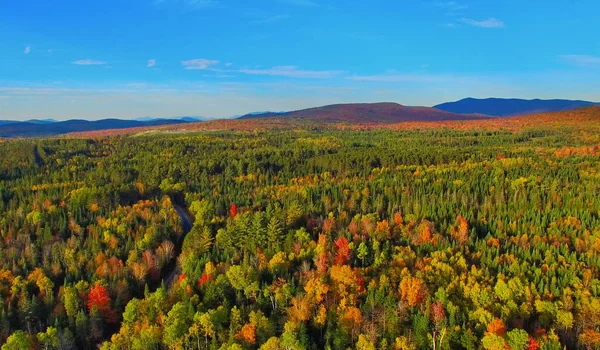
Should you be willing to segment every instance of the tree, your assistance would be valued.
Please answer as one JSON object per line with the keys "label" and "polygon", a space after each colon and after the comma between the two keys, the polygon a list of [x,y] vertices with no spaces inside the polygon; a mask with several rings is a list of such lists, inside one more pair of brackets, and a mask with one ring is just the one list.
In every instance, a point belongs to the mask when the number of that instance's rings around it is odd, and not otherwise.
{"label": "tree", "polygon": [[174,257],[175,252],[175,248],[174,244],[170,241],[167,240],[162,242],[160,246],[157,248],[156,253],[158,267],[161,269],[168,264],[170,260]]}
{"label": "tree", "polygon": [[32,346],[32,342],[29,336],[25,332],[21,330],[17,330],[12,334],[10,335],[1,349],[4,350],[17,350],[30,349]]}
{"label": "tree", "polygon": [[358,340],[356,344],[356,349],[359,350],[375,350],[375,345],[371,339],[367,336],[363,334],[359,334]]}
{"label": "tree", "polygon": [[308,280],[304,288],[305,292],[307,293],[307,297],[317,303],[321,303],[324,299],[325,295],[329,292],[329,285],[323,282],[322,277],[315,277]]}
{"label": "tree", "polygon": [[57,333],[57,329],[53,327],[48,327],[46,331],[47,332],[41,332],[37,334],[37,338],[39,342],[43,345],[44,349],[48,350],[49,349],[58,349],[59,345],[59,339]]}
{"label": "tree", "polygon": [[80,300],[75,289],[71,286],[66,286],[64,289],[63,300],[64,298],[64,305],[66,313],[68,317],[74,320],[81,307]]}
{"label": "tree", "polygon": [[[216,331],[215,333],[214,325],[211,319],[211,313],[196,313],[194,316],[194,324],[191,329],[197,330],[197,336],[199,341],[200,332],[204,336],[205,340],[205,348],[207,349],[209,348],[208,343],[209,338],[212,339],[216,336]],[[200,348],[199,343],[198,344],[198,348]]]}
{"label": "tree", "polygon": [[276,216],[272,216],[267,227],[267,234],[270,248],[272,252],[278,252],[280,249],[280,243],[283,233],[283,229],[279,220]]}
{"label": "tree", "polygon": [[112,323],[116,322],[116,315],[115,311],[111,307],[111,300],[109,295],[108,290],[99,283],[96,283],[90,290],[88,297],[88,309],[91,311],[95,306],[99,313],[107,322]]}
{"label": "tree", "polygon": [[406,303],[411,307],[413,307],[424,303],[427,297],[427,289],[424,282],[420,278],[414,277],[404,277],[400,284],[401,300]]}
{"label": "tree", "polygon": [[209,252],[211,248],[213,240],[211,231],[209,227],[208,226],[204,226],[204,227],[201,234],[200,235],[197,246],[197,251],[199,254],[203,254]]}
{"label": "tree", "polygon": [[351,255],[351,251],[349,245],[349,241],[344,237],[339,237],[335,242],[335,258],[334,262],[338,265],[344,265],[348,263],[350,259]]}
{"label": "tree", "polygon": [[524,330],[516,328],[512,330],[507,333],[507,342],[509,346],[510,346],[512,350],[523,350],[527,349],[529,340],[530,338],[527,332]]}
{"label": "tree", "polygon": [[184,302],[177,302],[168,313],[165,323],[163,339],[166,345],[173,347],[182,346],[183,338],[190,327],[193,319],[192,306]]}
{"label": "tree", "polygon": [[506,327],[501,319],[495,318],[488,324],[487,329],[487,333],[497,335],[501,337],[505,336],[506,332]]}
{"label": "tree", "polygon": [[245,289],[251,282],[249,278],[249,271],[243,267],[239,265],[235,265],[230,267],[226,274],[226,275],[230,282],[232,287],[233,287],[237,290],[241,291]]}
{"label": "tree", "polygon": [[291,301],[292,306],[288,310],[289,319],[293,322],[298,323],[308,321],[310,317],[310,299],[306,296],[295,296]]}
{"label": "tree", "polygon": [[452,236],[459,246],[462,246],[466,244],[468,240],[469,236],[469,228],[467,220],[461,215],[459,215],[456,220],[456,229],[453,229],[452,233]]}
{"label": "tree", "polygon": [[279,338],[275,337],[271,337],[258,349],[261,350],[281,350]]}
{"label": "tree", "polygon": [[361,242],[357,250],[358,254],[357,256],[360,260],[361,258],[362,266],[366,265],[365,264],[365,259],[368,255],[369,253],[367,245],[363,242]]}
{"label": "tree", "polygon": [[341,321],[341,325],[351,334],[351,338],[354,340],[360,327],[362,323],[362,316],[361,312],[358,308],[354,307],[349,307],[342,316]]}
{"label": "tree", "polygon": [[446,317],[444,308],[441,302],[437,301],[431,305],[430,309],[431,315],[431,321],[433,322],[434,326],[432,338],[433,348],[435,350],[440,348],[441,350],[444,339],[446,332]]}
{"label": "tree", "polygon": [[256,325],[252,324],[245,324],[236,336],[237,339],[246,343],[247,344],[251,345],[255,344],[256,340]]}
{"label": "tree", "polygon": [[505,340],[501,337],[496,334],[492,333],[486,333],[482,340],[482,344],[484,349],[489,350],[505,350],[507,345]]}
{"label": "tree", "polygon": [[266,249],[268,245],[267,231],[265,227],[265,216],[264,212],[257,212],[252,216],[251,231],[250,237],[252,242],[248,242],[252,244],[254,249],[258,248]]}
{"label": "tree", "polygon": [[237,216],[238,212],[237,205],[234,203],[232,203],[229,211],[232,218],[235,218]]}

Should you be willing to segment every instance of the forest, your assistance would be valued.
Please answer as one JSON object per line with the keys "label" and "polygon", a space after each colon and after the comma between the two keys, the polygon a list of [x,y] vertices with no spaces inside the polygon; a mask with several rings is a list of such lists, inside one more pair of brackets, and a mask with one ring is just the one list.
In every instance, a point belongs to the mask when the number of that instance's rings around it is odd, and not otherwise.
{"label": "forest", "polygon": [[428,127],[334,127],[303,123],[271,128],[231,128],[157,133],[0,140],[0,343],[3,349],[344,349],[514,349],[600,349],[600,119],[595,115],[579,123],[524,123],[504,128],[495,121],[478,121],[476,126],[435,124]]}

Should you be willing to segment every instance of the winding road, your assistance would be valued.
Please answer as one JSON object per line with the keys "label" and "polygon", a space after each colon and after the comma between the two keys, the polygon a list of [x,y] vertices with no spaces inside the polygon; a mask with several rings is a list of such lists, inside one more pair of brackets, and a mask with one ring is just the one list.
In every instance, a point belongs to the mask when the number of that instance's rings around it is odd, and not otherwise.
{"label": "winding road", "polygon": [[38,146],[36,145],[33,150],[34,154],[34,158],[37,165],[39,166],[43,166],[44,164],[44,162],[39,152]]}
{"label": "winding road", "polygon": [[175,279],[181,272],[180,266],[177,262],[177,259],[181,253],[182,249],[183,242],[186,236],[190,231],[193,225],[193,220],[185,207],[176,204],[173,204],[180,218],[184,231],[176,245],[175,254],[174,258],[175,262],[172,270],[168,273],[164,279],[164,283],[167,289],[170,289]]}

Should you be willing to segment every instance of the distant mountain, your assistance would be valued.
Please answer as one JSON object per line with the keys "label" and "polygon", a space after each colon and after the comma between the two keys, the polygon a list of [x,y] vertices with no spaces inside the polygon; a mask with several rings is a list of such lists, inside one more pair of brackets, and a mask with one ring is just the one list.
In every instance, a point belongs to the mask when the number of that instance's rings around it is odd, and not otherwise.
{"label": "distant mountain", "polygon": [[5,120],[0,120],[0,125],[10,124],[19,123],[24,123],[22,122],[37,124],[49,124],[54,123],[57,121],[53,119],[46,119],[40,120],[36,119],[32,119],[30,120],[25,121]]}
{"label": "distant mountain", "polygon": [[532,100],[491,98],[485,99],[466,98],[459,101],[440,104],[433,107],[434,108],[454,113],[465,114],[480,114],[499,117],[524,115],[538,113],[556,112],[576,109],[600,104],[588,101],[572,100],[544,100],[536,99]]}
{"label": "distant mountain", "polygon": [[64,134],[72,132],[92,131],[140,127],[187,123],[186,121],[180,120],[170,120],[166,119],[162,120],[143,121],[112,119],[105,119],[96,121],[78,120],[72,120],[57,122],[31,121],[23,122],[12,122],[0,124],[0,137],[29,137],[50,136]]}
{"label": "distant mountain", "polygon": [[405,106],[395,103],[363,103],[359,104],[339,104],[288,112],[272,112],[247,114],[238,119],[273,118],[294,118],[328,122],[371,123],[392,123],[412,121],[466,120],[487,118],[480,115],[472,115],[458,114],[427,107],[411,107]]}
{"label": "distant mountain", "polygon": [[40,124],[40,125],[56,123],[57,121],[53,119],[41,119],[43,120],[35,119],[31,119],[33,120],[28,120],[27,122],[36,124]]}
{"label": "distant mountain", "polygon": [[196,122],[209,120],[211,118],[208,118],[200,116],[179,116],[175,117],[164,118],[144,117],[135,119],[138,121],[147,122],[152,122],[168,120],[179,120],[187,122]]}

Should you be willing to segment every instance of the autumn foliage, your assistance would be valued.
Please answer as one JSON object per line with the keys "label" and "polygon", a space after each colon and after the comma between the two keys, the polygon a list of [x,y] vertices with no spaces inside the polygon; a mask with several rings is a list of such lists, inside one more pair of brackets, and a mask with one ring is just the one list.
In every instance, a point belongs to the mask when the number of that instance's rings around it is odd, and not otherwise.
{"label": "autumn foliage", "polygon": [[342,265],[346,264],[349,260],[351,256],[351,251],[349,247],[349,241],[344,237],[339,237],[335,242],[335,261],[334,259],[335,264]]}
{"label": "autumn foliage", "polygon": [[189,349],[563,349],[594,349],[600,347],[600,279],[598,269],[600,238],[597,214],[600,210],[599,108],[553,114],[484,120],[389,124],[315,123],[300,119],[233,120],[198,123],[132,131],[141,135],[101,137],[108,131],[83,139],[72,135],[61,139],[5,140],[0,145],[0,343],[18,348]]}
{"label": "autumn foliage", "polygon": [[96,308],[100,314],[107,322],[112,323],[116,322],[117,317],[115,312],[111,307],[111,300],[107,289],[98,283],[97,283],[89,290],[87,305],[89,310]]}

